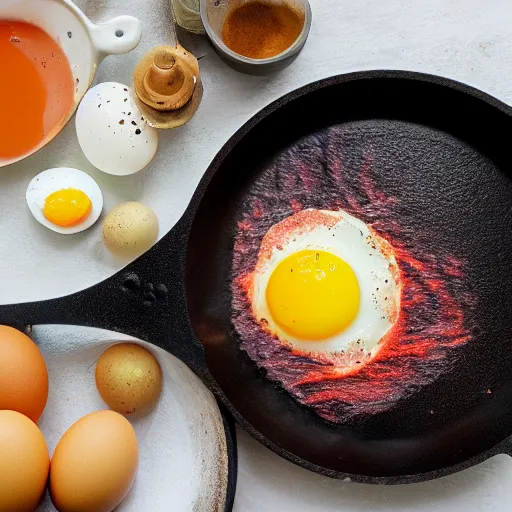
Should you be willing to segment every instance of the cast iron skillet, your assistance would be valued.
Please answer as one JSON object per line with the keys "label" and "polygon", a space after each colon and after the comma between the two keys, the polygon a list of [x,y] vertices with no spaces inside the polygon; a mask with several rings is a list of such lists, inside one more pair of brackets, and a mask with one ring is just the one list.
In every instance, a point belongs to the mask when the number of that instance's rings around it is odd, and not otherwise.
{"label": "cast iron skillet", "polygon": [[[344,75],[316,82],[284,96],[256,115],[229,140],[209,167],[182,219],[154,248],[113,277],[82,292],[54,300],[0,307],[0,323],[16,325],[60,323],[92,326],[130,334],[162,347],[178,357],[200,376],[244,428],[272,450],[296,464],[325,475],[364,482],[394,484],[423,481],[462,470],[499,453],[512,453],[512,302],[510,298],[512,250],[512,184],[509,179],[512,124],[512,108],[481,92],[447,79],[407,72],[377,71]],[[462,348],[453,369],[390,410],[367,420],[340,427],[320,419],[265,376],[238,346],[238,339],[231,322],[230,272],[237,216],[247,193],[272,160],[298,139],[336,124],[351,130],[355,121],[358,133],[385,133],[371,140],[377,155],[393,154],[398,138],[409,156],[386,162],[388,186],[407,191],[401,199],[410,205],[411,221],[431,230],[433,251],[440,242],[470,262],[466,279],[476,297],[474,339]]]}

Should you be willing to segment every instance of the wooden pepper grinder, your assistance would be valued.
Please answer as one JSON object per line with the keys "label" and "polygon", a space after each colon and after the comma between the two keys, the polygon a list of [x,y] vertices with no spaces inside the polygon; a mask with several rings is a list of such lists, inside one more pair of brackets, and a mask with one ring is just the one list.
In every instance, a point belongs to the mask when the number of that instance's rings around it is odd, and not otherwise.
{"label": "wooden pepper grinder", "polygon": [[175,47],[169,46],[158,46],[146,54],[137,65],[134,72],[134,89],[138,106],[145,116],[148,123],[156,128],[174,128],[185,124],[195,113],[198,109],[203,95],[203,89],[197,59],[178,43]]}

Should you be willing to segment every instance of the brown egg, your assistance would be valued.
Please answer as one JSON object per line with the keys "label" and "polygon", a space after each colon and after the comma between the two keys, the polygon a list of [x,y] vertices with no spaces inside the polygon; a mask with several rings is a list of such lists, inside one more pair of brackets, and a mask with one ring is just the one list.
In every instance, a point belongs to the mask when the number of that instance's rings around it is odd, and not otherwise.
{"label": "brown egg", "polygon": [[92,413],[80,419],[69,428],[58,443],[51,462],[50,473],[50,493],[53,504],[59,512],[112,512],[128,494],[135,478],[138,462],[138,445],[135,432],[127,419],[115,412],[106,410]]}
{"label": "brown egg", "polygon": [[17,330],[10,327],[0,325],[0,410],[4,409],[17,411],[29,417],[34,422],[38,421],[45,407],[48,396],[48,375],[46,365],[40,350],[29,337]]}
{"label": "brown egg", "polygon": [[43,435],[35,423],[24,415],[14,411],[2,410],[0,414],[0,511],[7,511],[32,512],[36,510],[44,492],[46,485],[50,463],[48,451]]}
{"label": "brown egg", "polygon": [[96,383],[99,393],[110,408],[124,415],[142,416],[151,410],[160,396],[162,385],[162,373],[159,363],[151,353],[142,346],[131,343],[124,343],[111,346],[101,356],[96,367]]}

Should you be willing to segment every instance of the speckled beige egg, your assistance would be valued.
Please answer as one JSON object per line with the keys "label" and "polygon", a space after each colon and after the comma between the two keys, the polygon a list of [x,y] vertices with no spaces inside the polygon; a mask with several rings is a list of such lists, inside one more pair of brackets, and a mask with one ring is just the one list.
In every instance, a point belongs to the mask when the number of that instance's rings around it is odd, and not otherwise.
{"label": "speckled beige egg", "polygon": [[126,202],[117,206],[109,213],[105,219],[103,227],[103,237],[106,247],[112,252],[116,254],[129,256],[140,254],[150,248],[157,241],[159,225],[157,217],[152,209],[139,202]]}
{"label": "speckled beige egg", "polygon": [[160,395],[162,387],[162,373],[159,363],[151,353],[142,346],[131,343],[120,343],[112,346],[101,355],[96,367],[96,383],[99,393],[110,408],[123,415],[140,417],[150,411],[154,406]]}

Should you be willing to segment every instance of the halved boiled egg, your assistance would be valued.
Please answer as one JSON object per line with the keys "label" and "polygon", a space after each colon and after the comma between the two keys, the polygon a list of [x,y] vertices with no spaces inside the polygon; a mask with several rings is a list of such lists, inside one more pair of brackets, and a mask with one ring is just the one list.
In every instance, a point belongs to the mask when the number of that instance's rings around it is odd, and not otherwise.
{"label": "halved boiled egg", "polygon": [[262,327],[280,340],[297,349],[309,352],[354,352],[359,359],[374,349],[396,320],[399,309],[399,271],[391,246],[362,221],[345,212],[307,209],[289,217],[269,229],[262,242],[249,293],[254,317]]}
{"label": "halved boiled egg", "polygon": [[61,234],[74,234],[89,228],[97,221],[103,208],[103,198],[101,190],[92,177],[82,171],[71,168],[54,168],[42,172],[33,178],[27,189],[26,198],[29,209],[38,222],[50,229]]}

